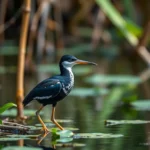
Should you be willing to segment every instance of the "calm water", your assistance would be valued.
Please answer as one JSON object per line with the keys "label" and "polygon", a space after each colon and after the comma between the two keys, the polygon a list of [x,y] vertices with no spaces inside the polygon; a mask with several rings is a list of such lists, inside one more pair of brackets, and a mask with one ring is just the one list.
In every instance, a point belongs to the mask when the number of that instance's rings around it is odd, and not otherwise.
{"label": "calm water", "polygon": [[[69,96],[64,100],[59,102],[56,108],[56,119],[70,120],[70,122],[60,123],[64,128],[69,127],[78,128],[79,130],[73,132],[78,133],[103,133],[122,134],[124,137],[115,138],[83,139],[85,138],[77,139],[73,139],[73,141],[69,142],[70,146],[68,147],[64,147],[56,146],[56,149],[71,150],[71,149],[82,150],[99,150],[97,149],[106,150],[143,150],[150,149],[150,135],[149,137],[150,129],[150,124],[128,124],[112,126],[106,127],[104,123],[106,119],[119,120],[149,120],[150,112],[141,111],[137,111],[130,107],[126,107],[121,105],[118,105],[107,118],[103,118],[104,114],[107,110],[103,110],[103,97],[97,97],[94,98],[90,97],[86,98],[74,97]],[[0,89],[1,104],[10,101],[14,101],[15,97],[15,74],[5,74],[0,76],[1,80],[1,91]],[[48,74],[37,74],[39,75],[26,76],[25,81],[25,87],[26,93],[36,85],[36,83],[48,77]],[[38,146],[36,140],[26,140],[20,141],[0,142],[1,145],[17,145],[22,143],[27,146],[31,146],[36,147]],[[41,142],[41,146],[44,146],[50,149],[52,147],[51,142],[51,136],[49,135]],[[50,118],[51,110],[51,106],[46,106],[44,110],[44,116],[41,117],[46,120]],[[84,76],[78,77],[76,79],[75,87],[84,86],[81,82]],[[33,102],[28,108],[35,109],[39,108],[39,104]],[[85,146],[73,147],[75,143],[85,144]],[[35,122],[32,124],[38,123],[37,119],[35,117]]]}

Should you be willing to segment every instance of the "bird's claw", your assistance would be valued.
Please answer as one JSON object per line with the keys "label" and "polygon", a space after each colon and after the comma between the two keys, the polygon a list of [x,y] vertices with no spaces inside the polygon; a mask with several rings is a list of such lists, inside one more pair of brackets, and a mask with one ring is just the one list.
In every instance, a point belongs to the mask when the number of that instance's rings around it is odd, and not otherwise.
{"label": "bird's claw", "polygon": [[44,133],[44,134],[48,134],[50,131],[46,128],[40,129],[45,132]]}

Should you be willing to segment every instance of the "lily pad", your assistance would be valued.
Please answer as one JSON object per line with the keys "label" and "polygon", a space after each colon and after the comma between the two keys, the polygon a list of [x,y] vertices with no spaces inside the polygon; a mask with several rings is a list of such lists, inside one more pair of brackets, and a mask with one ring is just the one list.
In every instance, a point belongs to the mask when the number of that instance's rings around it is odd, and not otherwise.
{"label": "lily pad", "polygon": [[60,138],[66,138],[71,137],[75,134],[71,131],[69,130],[60,130],[62,131],[58,131],[57,134],[60,135]]}
{"label": "lily pad", "polygon": [[137,76],[125,75],[101,75],[97,74],[99,75],[94,75],[90,77],[88,77],[84,80],[89,83],[98,85],[101,84],[137,84],[141,83],[141,78]]}
{"label": "lily pad", "polygon": [[56,140],[56,141],[61,143],[65,143],[73,141],[73,138],[68,137],[65,137],[61,138]]}
{"label": "lily pad", "polygon": [[22,139],[27,138],[35,138],[39,136],[40,135],[18,135],[14,134],[12,135],[7,135],[7,137],[14,138],[24,138]]}
{"label": "lily pad", "polygon": [[70,94],[72,96],[78,96],[82,97],[95,96],[104,95],[108,94],[109,90],[108,92],[108,89],[103,88],[99,89],[101,88],[74,88]]}
{"label": "lily pad", "polygon": [[[65,130],[78,131],[79,129],[79,128],[67,127],[65,127]],[[57,128],[52,128],[55,129],[60,130]]]}
{"label": "lily pad", "polygon": [[[53,123],[49,122],[50,123],[45,122],[45,125],[48,127],[53,127],[55,125]],[[40,124],[35,124],[36,127],[42,127],[42,125]]]}
{"label": "lily pad", "polygon": [[27,140],[25,139],[29,139],[31,138],[23,137],[18,137],[14,138],[8,137],[2,137],[1,139],[0,137],[0,141],[17,141],[21,139]]}
{"label": "lily pad", "polygon": [[121,134],[112,134],[98,133],[77,133],[79,134],[75,134],[74,137],[74,138],[78,139],[76,138],[87,138],[92,139],[105,138],[119,138],[124,136]]}
{"label": "lily pad", "polygon": [[[62,123],[72,123],[73,121],[74,120],[66,119],[56,119],[57,122]],[[53,122],[49,120],[45,120],[43,121],[48,123],[51,122],[51,123]]]}
{"label": "lily pad", "polygon": [[106,120],[105,122],[106,126],[120,125],[123,124],[145,124],[150,123],[150,121],[144,120]]}
{"label": "lily pad", "polygon": [[145,111],[149,111],[150,109],[150,100],[140,100],[136,101],[131,103],[131,104],[136,110]]}
{"label": "lily pad", "polygon": [[63,147],[61,146],[66,147],[82,147],[86,146],[86,144],[80,143],[69,143],[61,144],[63,143],[58,143],[54,146],[59,147]]}
{"label": "lily pad", "polygon": [[42,148],[29,147],[25,147],[15,146],[9,146],[2,149],[3,150],[42,150]]}

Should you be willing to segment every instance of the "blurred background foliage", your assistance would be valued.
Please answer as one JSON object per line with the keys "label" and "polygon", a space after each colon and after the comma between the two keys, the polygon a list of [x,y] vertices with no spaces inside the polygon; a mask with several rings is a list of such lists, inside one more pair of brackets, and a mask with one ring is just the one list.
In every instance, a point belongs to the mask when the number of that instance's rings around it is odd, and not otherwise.
{"label": "blurred background foliage", "polygon": [[[126,102],[130,102],[126,99],[135,99],[135,95],[140,96],[133,92],[138,86],[143,87],[144,97],[149,99],[149,86],[148,81],[150,73],[149,69],[150,57],[148,49],[149,47],[149,31],[150,27],[149,16],[149,0],[140,1],[122,0],[123,1],[114,0],[87,0],[45,0],[41,1],[36,0],[32,0],[27,40],[27,47],[25,57],[25,81],[32,75],[38,74],[40,77],[37,82],[41,81],[46,76],[51,74],[55,74],[59,72],[58,65],[56,65],[63,54],[70,54],[87,59],[94,60],[99,64],[97,68],[87,67],[77,67],[73,70],[78,77],[83,76],[83,87],[77,88],[73,91],[72,96],[78,95],[82,97],[104,95],[104,97],[110,93],[116,91],[115,95],[118,95],[118,100],[125,95]],[[16,1],[0,0],[0,58],[1,94],[2,99],[5,99],[5,89],[10,88],[6,80],[12,73],[11,78],[15,78],[18,51],[19,39],[21,34],[21,21],[23,9],[23,1],[14,0]],[[25,83],[25,93],[28,93],[30,89]],[[13,98],[15,93],[11,92],[9,99]],[[132,90],[133,94],[125,94]],[[96,86],[93,88],[89,88],[90,85]],[[42,72],[46,74],[41,76]],[[78,82],[77,85],[82,86]]]}
{"label": "blurred background foliage", "polygon": [[[89,113],[94,114],[90,108],[92,107],[95,111],[102,111],[95,117],[96,122],[95,129],[99,130],[99,120],[106,120],[112,117],[119,119],[133,119],[139,115],[134,111],[137,110],[148,111],[150,95],[150,87],[149,82],[150,72],[149,68],[150,62],[149,46],[150,24],[150,0],[61,0],[32,0],[27,40],[27,47],[25,57],[25,94],[29,92],[35,85],[43,79],[59,72],[58,61],[63,54],[71,54],[84,59],[93,61],[98,63],[98,67],[94,68],[90,66],[79,67],[75,67],[74,71],[76,78],[75,88],[70,95],[72,102],[63,101],[65,111],[59,106],[58,117],[63,111],[64,116],[71,112],[71,117],[78,119],[81,131],[85,128],[80,122],[82,119],[88,121]],[[23,6],[23,2],[18,0],[0,0],[0,89],[1,105],[9,101],[14,101],[15,97],[16,84],[17,60],[20,35],[21,35],[21,22]],[[78,104],[76,96],[80,102],[79,111],[86,110],[81,114],[77,114],[74,107]],[[88,123],[85,126],[87,131],[90,131],[91,122]],[[119,131],[127,132],[128,128],[124,128]],[[131,105],[136,110],[129,110]],[[125,108],[115,110],[121,106]],[[101,125],[102,131],[106,130]],[[30,107],[34,109],[37,105]],[[129,106],[128,110],[125,106]],[[95,101],[88,101],[91,99]]]}

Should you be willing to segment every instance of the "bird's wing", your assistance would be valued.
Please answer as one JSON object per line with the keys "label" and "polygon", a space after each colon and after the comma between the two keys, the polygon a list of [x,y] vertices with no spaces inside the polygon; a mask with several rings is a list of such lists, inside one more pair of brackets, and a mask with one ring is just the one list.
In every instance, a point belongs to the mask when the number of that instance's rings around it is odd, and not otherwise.
{"label": "bird's wing", "polygon": [[23,102],[24,105],[27,105],[30,101],[35,100],[42,101],[42,99],[44,103],[44,100],[48,100],[48,99],[56,97],[60,92],[62,87],[62,86],[58,79],[47,79],[45,80],[40,83],[32,90],[31,91],[25,98]]}

